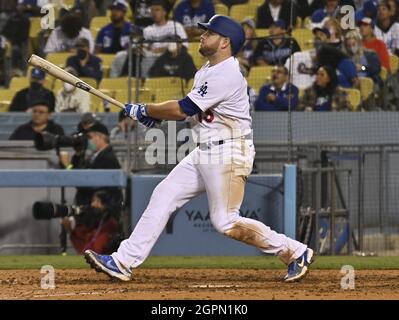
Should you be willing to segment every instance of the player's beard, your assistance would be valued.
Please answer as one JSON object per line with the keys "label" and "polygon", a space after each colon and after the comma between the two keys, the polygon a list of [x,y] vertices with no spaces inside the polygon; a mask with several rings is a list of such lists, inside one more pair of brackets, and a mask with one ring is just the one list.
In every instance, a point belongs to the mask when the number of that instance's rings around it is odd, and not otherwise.
{"label": "player's beard", "polygon": [[213,56],[217,52],[219,45],[220,42],[217,42],[217,44],[213,44],[213,46],[200,46],[199,50],[200,54],[204,56],[204,57],[208,57]]}

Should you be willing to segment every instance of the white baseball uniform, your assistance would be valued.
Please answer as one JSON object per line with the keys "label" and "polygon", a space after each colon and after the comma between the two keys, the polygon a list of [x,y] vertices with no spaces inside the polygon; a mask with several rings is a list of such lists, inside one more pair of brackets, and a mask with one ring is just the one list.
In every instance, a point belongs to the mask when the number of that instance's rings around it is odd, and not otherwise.
{"label": "white baseball uniform", "polygon": [[205,64],[195,75],[193,90],[187,95],[203,112],[195,116],[196,122],[194,129],[199,146],[183,159],[155,189],[148,205],[130,237],[122,242],[117,252],[113,253],[112,257],[123,272],[129,273],[146,259],[172,214],[192,198],[204,192],[207,193],[211,221],[216,230],[232,238],[255,246],[266,253],[278,255],[283,262],[287,264],[300,257],[306,250],[306,245],[277,233],[259,221],[239,216],[239,211],[244,195],[245,182],[252,169],[255,152],[251,134],[251,121],[246,80],[240,71],[239,64],[236,58],[231,57],[213,66]]}

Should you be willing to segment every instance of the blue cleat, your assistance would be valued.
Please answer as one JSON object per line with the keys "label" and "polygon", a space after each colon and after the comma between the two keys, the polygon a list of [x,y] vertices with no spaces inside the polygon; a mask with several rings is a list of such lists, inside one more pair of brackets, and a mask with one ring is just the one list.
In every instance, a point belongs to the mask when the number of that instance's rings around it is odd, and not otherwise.
{"label": "blue cleat", "polygon": [[98,272],[102,272],[106,274],[111,278],[116,278],[123,281],[130,281],[132,276],[127,275],[120,270],[113,258],[109,255],[100,255],[91,250],[86,250],[84,254],[86,262],[94,269]]}
{"label": "blue cleat", "polygon": [[307,275],[309,265],[314,261],[314,253],[312,249],[308,248],[307,248],[303,255],[297,259],[292,262],[288,265],[288,272],[284,279],[285,282],[292,282],[297,281],[301,279]]}

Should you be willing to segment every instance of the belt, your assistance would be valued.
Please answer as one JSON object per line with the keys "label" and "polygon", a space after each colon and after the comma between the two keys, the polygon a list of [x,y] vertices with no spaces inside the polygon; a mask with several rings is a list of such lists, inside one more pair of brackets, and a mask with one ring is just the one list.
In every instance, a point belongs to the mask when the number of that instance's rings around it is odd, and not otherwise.
{"label": "belt", "polygon": [[237,138],[233,138],[224,140],[208,141],[208,142],[197,143],[197,148],[198,146],[201,150],[205,150],[208,149],[213,146],[221,145],[227,142],[231,142],[230,141],[243,138],[245,140],[252,140],[252,133]]}

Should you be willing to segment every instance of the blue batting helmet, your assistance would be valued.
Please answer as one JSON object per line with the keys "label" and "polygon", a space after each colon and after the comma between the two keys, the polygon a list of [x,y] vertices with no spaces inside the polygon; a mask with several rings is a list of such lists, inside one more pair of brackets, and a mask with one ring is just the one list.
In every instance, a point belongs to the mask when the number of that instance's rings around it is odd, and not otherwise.
{"label": "blue batting helmet", "polygon": [[232,50],[232,54],[235,55],[238,53],[245,41],[245,34],[241,24],[231,18],[227,16],[219,15],[215,15],[206,23],[198,23],[199,27],[206,30],[208,29],[212,31],[230,39]]}

